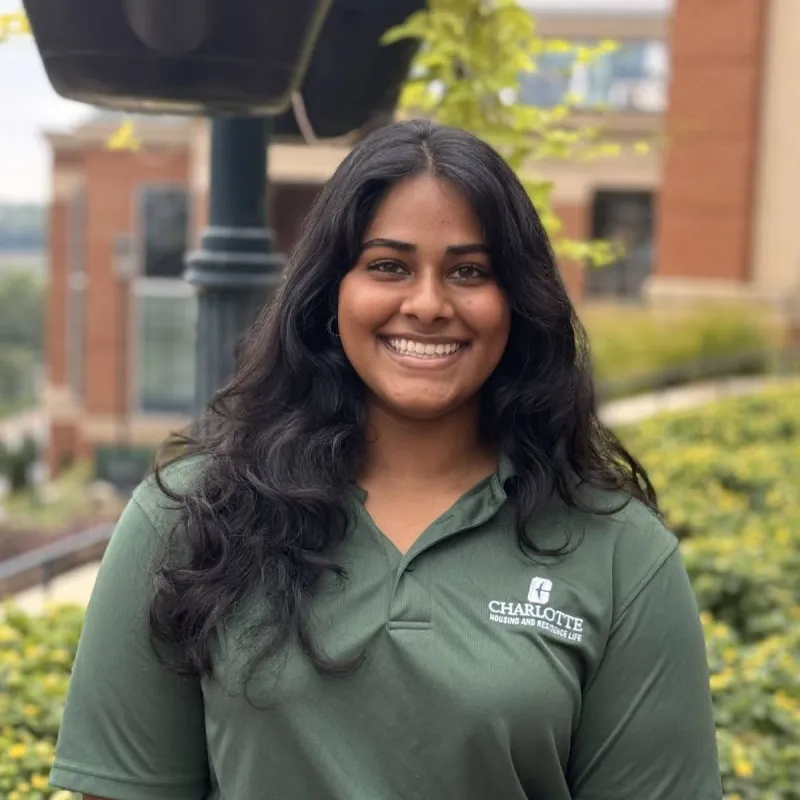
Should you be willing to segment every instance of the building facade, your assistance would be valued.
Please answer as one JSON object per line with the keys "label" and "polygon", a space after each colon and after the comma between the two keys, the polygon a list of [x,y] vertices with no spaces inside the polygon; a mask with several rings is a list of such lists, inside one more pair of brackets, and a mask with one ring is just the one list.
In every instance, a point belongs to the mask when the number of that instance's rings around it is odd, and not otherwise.
{"label": "building facade", "polygon": [[[671,11],[667,0],[652,0],[634,10],[605,13],[551,0],[530,0],[540,33],[549,38],[591,43],[611,38],[621,45],[615,53],[586,67],[571,68],[561,53],[548,56],[522,85],[522,100],[540,106],[556,105],[569,91],[586,97],[586,109],[577,115],[578,124],[600,124],[622,151],[617,157],[578,163],[537,161],[531,174],[554,183],[553,200],[566,234],[575,238],[612,238],[624,243],[627,257],[600,272],[569,263],[560,264],[569,292],[578,303],[598,298],[661,302],[701,298],[757,297],[777,302],[795,285],[798,230],[792,219],[791,191],[800,171],[800,150],[792,146],[793,120],[800,112],[792,99],[793,33],[800,29],[800,4],[793,0],[678,0]],[[187,421],[193,391],[196,300],[182,277],[184,250],[193,246],[204,223],[209,182],[208,125],[202,120],[155,118],[137,123],[138,151],[113,151],[105,145],[118,120],[102,114],[67,134],[48,134],[53,154],[46,408],[50,421],[49,467],[54,471],[71,459],[91,456],[100,445],[154,446]],[[349,151],[351,140],[315,144],[275,141],[269,151],[269,218],[281,251],[290,251],[312,199]],[[133,262],[119,249],[120,241],[133,241]],[[655,144],[647,153],[636,151],[641,140]]]}

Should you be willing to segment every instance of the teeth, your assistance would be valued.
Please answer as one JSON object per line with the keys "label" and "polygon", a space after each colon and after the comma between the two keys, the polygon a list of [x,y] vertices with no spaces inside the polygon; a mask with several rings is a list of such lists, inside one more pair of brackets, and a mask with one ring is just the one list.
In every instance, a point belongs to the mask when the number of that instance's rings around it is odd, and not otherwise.
{"label": "teeth", "polygon": [[453,354],[461,349],[463,345],[459,343],[437,344],[426,344],[409,340],[392,338],[386,340],[388,345],[393,349],[403,354],[426,358],[434,357]]}

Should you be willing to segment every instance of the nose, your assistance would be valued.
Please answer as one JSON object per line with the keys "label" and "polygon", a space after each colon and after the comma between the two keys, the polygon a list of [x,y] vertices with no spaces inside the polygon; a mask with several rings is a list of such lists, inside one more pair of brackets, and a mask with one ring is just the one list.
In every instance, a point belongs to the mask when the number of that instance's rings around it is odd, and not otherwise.
{"label": "nose", "polygon": [[450,318],[453,314],[453,309],[446,287],[436,271],[426,271],[418,275],[416,279],[408,283],[408,290],[401,306],[401,313],[415,318],[425,324],[431,324],[443,319]]}

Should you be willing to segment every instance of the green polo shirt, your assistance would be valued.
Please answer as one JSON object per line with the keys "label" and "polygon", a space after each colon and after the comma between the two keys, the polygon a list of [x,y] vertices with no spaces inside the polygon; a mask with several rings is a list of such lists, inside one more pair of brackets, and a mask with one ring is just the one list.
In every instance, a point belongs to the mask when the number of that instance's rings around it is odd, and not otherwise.
{"label": "green polo shirt", "polygon": [[[313,604],[317,640],[332,657],[349,657],[366,650],[366,662],[348,678],[320,676],[291,645],[279,660],[259,667],[244,697],[236,680],[245,657],[237,645],[237,629],[256,607],[246,608],[220,632],[214,680],[183,678],[166,671],[154,659],[147,641],[147,610],[154,562],[170,537],[175,515],[150,481],[140,487],[122,516],[100,568],[77,654],[50,781],[58,787],[117,800],[519,800],[718,800],[722,798],[703,636],[697,609],[674,538],[646,508],[634,502],[612,516],[588,515],[553,500],[532,525],[531,534],[541,547],[561,547],[566,532],[580,545],[564,558],[529,558],[517,548],[513,507],[504,488],[511,469],[503,463],[497,473],[470,490],[402,555],[374,525],[355,492],[350,530],[336,558],[350,571],[346,584],[324,584]],[[176,468],[170,481],[190,482],[191,469]],[[618,499],[597,494],[595,499],[614,504]]]}

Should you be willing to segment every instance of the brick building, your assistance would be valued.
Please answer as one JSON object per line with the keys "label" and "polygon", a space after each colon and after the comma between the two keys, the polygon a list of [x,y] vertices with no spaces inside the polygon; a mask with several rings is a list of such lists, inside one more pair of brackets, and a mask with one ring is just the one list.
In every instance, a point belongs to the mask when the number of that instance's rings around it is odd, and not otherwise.
{"label": "brick building", "polygon": [[[677,0],[672,12],[668,0],[638,0],[633,11],[606,13],[579,8],[591,0],[529,0],[542,35],[574,41],[617,40],[621,46],[615,55],[566,76],[562,55],[551,56],[523,86],[523,100],[538,105],[554,104],[572,89],[609,108],[600,118],[587,110],[581,122],[598,122],[623,148],[623,156],[585,163],[536,163],[536,177],[553,180],[555,204],[570,236],[620,238],[628,247],[628,256],[613,267],[587,274],[578,264],[561,265],[570,293],[579,301],[608,296],[664,301],[689,297],[784,297],[793,286],[798,236],[790,208],[794,176],[800,176],[800,150],[792,146],[793,117],[800,113],[793,102],[791,30],[800,30],[800,4],[795,0]],[[193,245],[204,222],[208,182],[208,126],[203,120],[149,118],[136,123],[142,148],[133,152],[110,151],[104,146],[118,119],[101,114],[67,134],[47,134],[53,154],[46,408],[50,421],[49,465],[55,471],[66,459],[90,455],[98,445],[120,443],[154,445],[186,421],[193,391],[195,302],[191,289],[182,279],[184,249]],[[289,251],[312,198],[349,150],[352,140],[313,145],[277,140],[269,149],[270,219],[280,249]],[[114,248],[122,236],[135,242],[134,278],[129,282],[119,279]],[[642,155],[633,152],[633,142],[657,138],[665,132],[669,146]]]}

